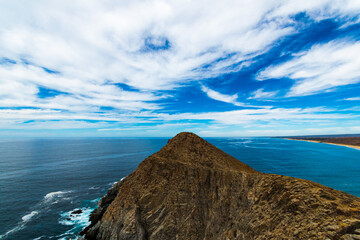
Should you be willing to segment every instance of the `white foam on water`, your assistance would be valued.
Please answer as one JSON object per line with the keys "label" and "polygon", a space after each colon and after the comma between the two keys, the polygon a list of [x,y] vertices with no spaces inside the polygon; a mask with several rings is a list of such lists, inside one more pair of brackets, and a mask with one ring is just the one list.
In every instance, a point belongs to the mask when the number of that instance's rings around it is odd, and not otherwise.
{"label": "white foam on water", "polygon": [[35,205],[33,209],[37,209],[30,213],[23,216],[16,226],[2,235],[0,235],[0,239],[6,238],[9,235],[19,231],[25,228],[27,223],[35,216],[39,214],[43,211],[50,208],[52,204],[53,205],[61,200],[70,200],[69,196],[68,198],[63,196],[65,195],[72,192],[73,191],[57,191],[55,192],[51,192],[45,195],[43,199],[39,203]]}
{"label": "white foam on water", "polygon": [[[80,229],[83,229],[90,224],[90,222],[89,218],[91,213],[94,209],[95,208],[86,207],[82,208],[77,208],[67,212],[61,212],[60,215],[61,216],[58,222],[63,225],[69,226],[73,226],[71,229],[62,234],[56,236],[55,238],[60,240],[61,239],[67,240],[70,239],[77,239],[78,235]],[[72,214],[73,212],[78,210],[81,210],[82,212],[78,214]]]}
{"label": "white foam on water", "polygon": [[42,235],[42,236],[32,239],[35,240],[39,240],[47,236]]}
{"label": "white foam on water", "polygon": [[28,214],[23,216],[22,218],[22,222],[19,222],[16,227],[15,227],[5,233],[6,234],[0,235],[0,239],[7,237],[9,235],[21,230],[25,228],[27,222],[29,222],[34,216],[39,214],[39,212],[37,211],[32,211],[32,212]]}
{"label": "white foam on water", "polygon": [[59,235],[53,236],[49,236],[45,239],[59,239],[57,240],[63,239],[67,240],[72,239],[74,238],[68,238],[70,237],[65,238],[64,236],[72,236],[72,234],[67,231],[68,232],[63,233]]}
{"label": "white foam on water", "polygon": [[[67,212],[64,212],[60,214],[61,218],[60,217],[59,223],[63,225],[75,225],[78,227],[85,227],[90,224],[89,218],[91,213],[94,209],[92,208],[80,208],[82,209],[77,208]],[[77,210],[81,210],[83,212],[79,214],[73,214],[71,213]]]}
{"label": "white foam on water", "polygon": [[109,183],[110,186],[113,186],[117,183],[119,182],[117,181],[115,182]]}
{"label": "white foam on water", "polygon": [[6,232],[5,234],[1,235],[0,234],[0,239],[2,239],[6,237],[10,234],[14,233],[24,228],[26,226],[24,225],[26,224],[23,223],[19,224],[14,228]]}
{"label": "white foam on water", "polygon": [[126,176],[122,178],[118,181],[116,181],[108,184],[111,186],[114,186],[115,184],[124,180],[124,178],[125,180],[127,176]]}
{"label": "white foam on water", "polygon": [[32,212],[22,217],[23,222],[27,222],[34,216],[40,213],[37,211],[32,211]]}
{"label": "white foam on water", "polygon": [[66,194],[73,192],[71,191],[57,191],[55,192],[51,192],[45,195],[44,199],[48,202],[51,201],[56,198],[61,197]]}
{"label": "white foam on water", "polygon": [[100,201],[101,197],[94,199],[89,202],[96,202],[96,203]]}

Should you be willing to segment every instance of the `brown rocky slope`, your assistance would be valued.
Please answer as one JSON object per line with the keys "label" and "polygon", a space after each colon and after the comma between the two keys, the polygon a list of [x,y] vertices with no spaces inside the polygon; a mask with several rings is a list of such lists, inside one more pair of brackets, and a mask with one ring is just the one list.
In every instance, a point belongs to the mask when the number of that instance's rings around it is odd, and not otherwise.
{"label": "brown rocky slope", "polygon": [[310,181],[278,175],[261,173],[234,158],[192,133],[180,133],[172,139],[158,152],[145,159],[132,174],[116,184],[99,202],[99,207],[90,216],[91,224],[83,232],[85,239],[250,239],[360,239],[360,199],[356,197]]}

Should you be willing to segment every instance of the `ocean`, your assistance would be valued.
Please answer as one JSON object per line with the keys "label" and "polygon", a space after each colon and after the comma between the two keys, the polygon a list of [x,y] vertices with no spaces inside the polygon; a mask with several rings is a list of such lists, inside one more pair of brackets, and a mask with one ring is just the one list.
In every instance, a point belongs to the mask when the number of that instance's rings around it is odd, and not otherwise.
{"label": "ocean", "polygon": [[[37,239],[76,239],[79,233],[88,223],[89,214],[95,208],[98,201],[114,183],[132,172],[143,159],[161,149],[167,142],[168,138],[135,138],[131,139],[119,138],[96,138],[72,139],[44,139],[0,140],[0,239],[14,239],[18,240]],[[322,184],[360,197],[360,150],[339,146],[274,138],[207,138],[208,141],[241,161],[262,172],[286,175],[314,181]],[[76,210],[83,210],[77,214],[71,213]]]}

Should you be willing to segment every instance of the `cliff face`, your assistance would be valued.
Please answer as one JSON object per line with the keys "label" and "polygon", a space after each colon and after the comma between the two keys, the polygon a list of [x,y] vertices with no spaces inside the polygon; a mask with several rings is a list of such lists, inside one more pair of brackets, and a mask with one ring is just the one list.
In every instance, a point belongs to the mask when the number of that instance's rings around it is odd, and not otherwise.
{"label": "cliff face", "polygon": [[329,188],[313,182],[284,176],[261,173],[244,164],[192,133],[180,133],[169,141],[167,145],[158,152],[144,160],[135,171],[122,181],[116,184],[99,203],[99,207],[91,216],[91,225],[83,231],[86,239],[251,239],[360,239],[360,198]]}

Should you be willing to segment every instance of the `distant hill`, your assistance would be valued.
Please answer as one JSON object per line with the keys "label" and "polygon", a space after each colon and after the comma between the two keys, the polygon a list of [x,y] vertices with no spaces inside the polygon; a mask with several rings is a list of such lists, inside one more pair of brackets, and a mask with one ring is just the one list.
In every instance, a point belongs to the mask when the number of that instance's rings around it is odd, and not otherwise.
{"label": "distant hill", "polygon": [[214,240],[221,239],[354,239],[360,239],[360,199],[349,194],[310,181],[273,174],[264,174],[237,160],[193,133],[180,133],[169,141],[160,151],[145,159],[136,170],[123,180],[114,185],[100,201],[97,209],[90,215],[91,224],[82,233],[85,239],[103,240],[108,239],[159,239],[163,240],[184,239]]}

